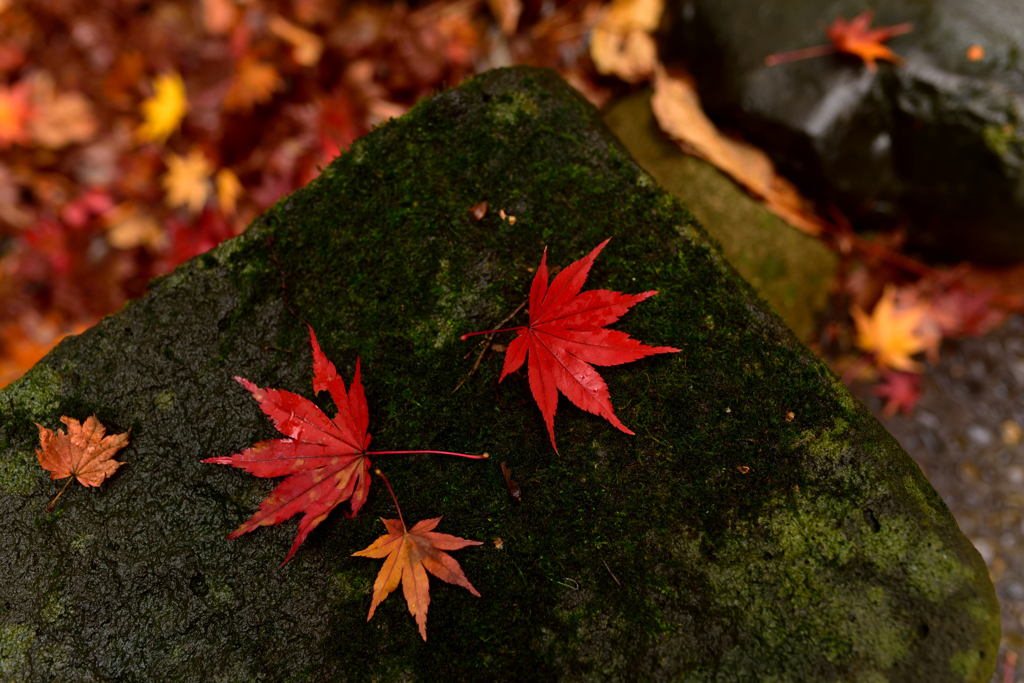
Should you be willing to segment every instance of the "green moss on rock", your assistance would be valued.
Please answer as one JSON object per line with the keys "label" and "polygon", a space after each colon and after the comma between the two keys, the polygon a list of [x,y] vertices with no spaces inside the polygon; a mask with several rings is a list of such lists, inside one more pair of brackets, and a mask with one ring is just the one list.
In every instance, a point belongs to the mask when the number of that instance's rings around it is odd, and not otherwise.
{"label": "green moss on rock", "polygon": [[[0,393],[0,456],[5,464],[32,451],[40,424],[96,413],[112,433],[133,429],[123,467],[99,489],[70,488],[53,516],[43,512],[58,485],[38,469],[30,489],[1,472],[0,622],[19,628],[18,673],[29,679],[320,680],[528,680],[849,681],[986,680],[993,669],[999,633],[997,604],[984,564],[912,461],[735,273],[682,205],[651,182],[599,123],[596,111],[549,71],[513,69],[492,72],[426,101],[358,142],[308,187],[283,199],[241,236],[154,283],[150,294],[77,338],[67,339],[32,372],[50,388],[43,398],[26,382]],[[350,520],[335,510],[284,569],[277,568],[295,535],[295,521],[225,540],[276,485],[237,470],[200,463],[275,436],[275,431],[233,375],[312,397],[308,322],[346,380],[360,358],[375,448],[490,451],[485,463],[425,455],[374,457],[393,483],[407,521],[444,515],[438,530],[484,542],[456,554],[482,598],[434,580],[425,645],[398,594],[385,601],[368,624],[369,593],[380,564],[352,556],[384,531],[377,517],[395,517],[391,496],[376,482],[362,514]],[[676,346],[683,351],[601,371],[629,437],[563,400],[555,423],[561,454],[554,454],[524,372],[497,382],[504,356],[492,349],[472,376],[476,345],[459,335],[492,327],[523,303],[545,245],[551,265],[568,265],[608,236],[613,238],[591,270],[588,286],[623,291],[660,290],[615,326],[646,342]],[[498,464],[507,461],[524,492],[521,505],[509,499]],[[486,199],[491,209],[483,221],[472,221],[468,208]]]}
{"label": "green moss on rock", "polygon": [[28,652],[34,640],[35,635],[32,629],[28,626],[20,624],[7,624],[0,627],[0,675],[6,680],[17,680],[25,675],[28,661]]}

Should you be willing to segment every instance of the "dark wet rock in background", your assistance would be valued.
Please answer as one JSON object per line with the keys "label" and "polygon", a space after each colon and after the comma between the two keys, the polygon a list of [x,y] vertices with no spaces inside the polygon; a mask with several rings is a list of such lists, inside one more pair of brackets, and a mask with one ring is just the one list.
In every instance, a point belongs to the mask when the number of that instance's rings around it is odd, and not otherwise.
{"label": "dark wet rock in background", "polygon": [[[720,124],[737,129],[768,152],[783,171],[812,196],[834,204],[864,225],[907,223],[916,245],[940,257],[1000,262],[1024,259],[1024,130],[1020,118],[1024,84],[1024,3],[1008,0],[880,0],[866,4],[861,0],[674,0],[669,3],[662,52],[667,61],[685,60],[696,77],[704,106]],[[870,7],[877,9],[873,26],[912,22],[914,30],[887,43],[906,60],[900,67],[882,63],[877,73],[871,73],[855,56],[833,55],[768,67],[762,62],[767,55],[827,43],[823,28],[839,16],[849,19]],[[984,48],[984,58],[973,62],[966,55],[973,44]]]}
{"label": "dark wet rock in background", "polygon": [[[155,283],[150,294],[77,337],[66,340],[0,396],[0,673],[5,680],[629,680],[642,671],[650,680],[984,681],[992,674],[999,634],[998,607],[984,563],[918,468],[892,438],[738,277],[684,207],[637,167],[582,98],[550,71],[496,70],[421,104],[357,142],[313,183],[275,205],[246,232]],[[491,452],[484,462],[427,455],[374,457],[391,478],[407,521],[445,515],[438,530],[485,542],[457,558],[482,597],[433,581],[426,644],[397,593],[365,621],[378,563],[350,556],[382,534],[379,516],[396,516],[386,489],[375,481],[362,513],[350,521],[338,509],[312,533],[290,564],[278,569],[295,533],[295,520],[230,541],[224,536],[249,516],[277,482],[202,462],[276,435],[235,375],[312,397],[307,321],[344,378],[360,360],[375,447]],[[674,345],[683,351],[603,370],[619,417],[637,433],[631,437],[562,400],[556,423],[561,453],[555,454],[522,372],[497,385],[503,356],[492,352],[469,380],[475,346],[459,334],[492,327],[524,300],[544,246],[551,264],[566,265],[612,236],[589,276],[588,287],[658,292],[615,326],[649,343]],[[37,422],[53,427],[62,414],[83,419],[94,412],[113,433],[132,429],[122,468],[99,489],[70,488],[51,514],[45,507],[58,487],[36,464]],[[498,467],[506,460],[522,488],[522,504],[511,502]],[[484,199],[492,208],[479,222],[468,211]]]}
{"label": "dark wet rock in background", "polygon": [[660,185],[682,201],[711,236],[719,243],[726,258],[746,281],[767,301],[801,340],[808,342],[816,332],[818,315],[826,308],[829,286],[838,260],[834,252],[817,239],[800,232],[772,213],[711,164],[685,153],[660,130],[650,107],[650,91],[645,91],[620,100],[605,112],[604,121],[642,167],[650,173]]}

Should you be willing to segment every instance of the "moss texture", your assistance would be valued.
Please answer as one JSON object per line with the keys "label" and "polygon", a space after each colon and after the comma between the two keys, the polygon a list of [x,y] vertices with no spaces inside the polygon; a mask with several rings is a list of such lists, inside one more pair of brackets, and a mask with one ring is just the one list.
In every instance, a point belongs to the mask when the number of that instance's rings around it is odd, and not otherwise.
{"label": "moss texture", "polygon": [[[243,235],[156,282],[147,296],[78,337],[66,340],[23,379],[0,394],[0,647],[4,674],[15,680],[392,680],[985,681],[992,673],[999,633],[998,608],[984,564],[912,461],[734,272],[684,207],[642,172],[599,123],[596,111],[551,72],[513,68],[489,73],[429,100],[359,141],[308,187],[283,200]],[[226,541],[276,483],[199,460],[236,452],[276,433],[232,375],[312,396],[308,321],[346,380],[360,357],[376,449],[489,450],[493,460],[480,462],[426,455],[379,457],[409,520],[445,515],[438,530],[485,542],[454,554],[483,597],[434,581],[425,644],[399,595],[393,595],[365,622],[378,562],[350,556],[384,532],[377,516],[396,516],[386,489],[375,481],[365,510],[352,521],[337,511],[312,534],[289,566],[278,568],[295,534],[295,521]],[[523,374],[496,383],[503,357],[491,353],[467,382],[477,346],[458,335],[496,325],[523,301],[545,245],[552,265],[566,265],[613,236],[590,273],[589,287],[659,292],[616,325],[645,342],[677,346],[682,352],[603,370],[618,416],[637,433],[630,437],[563,401],[555,422],[561,455],[554,454]],[[37,439],[36,421],[53,428],[63,414],[83,419],[95,412],[111,431],[133,430],[123,467],[99,489],[70,488],[52,514],[44,510],[59,486],[40,469],[26,491],[23,471]],[[523,503],[512,503],[499,471],[506,460],[523,489]],[[481,222],[470,220],[468,209],[486,199],[491,210]]]}

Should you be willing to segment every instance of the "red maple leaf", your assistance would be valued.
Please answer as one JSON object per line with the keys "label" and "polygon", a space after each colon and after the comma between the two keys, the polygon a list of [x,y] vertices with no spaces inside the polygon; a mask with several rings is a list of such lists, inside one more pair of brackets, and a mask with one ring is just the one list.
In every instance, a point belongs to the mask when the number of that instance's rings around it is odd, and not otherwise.
{"label": "red maple leaf", "polygon": [[882,43],[896,36],[910,32],[913,28],[909,22],[891,26],[869,29],[874,11],[869,9],[847,22],[843,17],[837,17],[827,31],[827,35],[837,51],[859,57],[865,64],[869,71],[877,71],[876,60],[881,59],[899,64],[903,59]]}
{"label": "red maple leaf", "polygon": [[554,435],[554,419],[559,391],[580,409],[602,416],[624,433],[633,434],[614,414],[607,385],[592,365],[610,366],[628,363],[653,354],[679,352],[676,348],[646,346],[623,332],[603,329],[616,321],[634,305],[657,294],[655,290],[632,295],[606,290],[581,291],[594,261],[609,240],[605,240],[587,256],[561,271],[549,286],[545,251],[532,285],[529,300],[529,324],[525,326],[463,335],[462,340],[477,334],[518,330],[518,336],[508,347],[500,380],[520,368],[529,357],[528,370],[531,390],[546,422],[553,447],[557,450]]}
{"label": "red maple leaf", "polygon": [[228,465],[241,468],[258,477],[289,476],[262,501],[257,512],[227,537],[233,539],[259,527],[275,525],[300,513],[304,513],[294,542],[282,565],[288,562],[311,531],[319,525],[338,504],[351,499],[349,517],[353,517],[366,501],[369,485],[370,455],[418,453],[437,453],[477,459],[488,457],[440,451],[367,451],[372,437],[367,433],[369,418],[358,358],[353,380],[348,393],[333,364],[322,352],[310,326],[313,361],[313,387],[315,392],[328,391],[337,409],[337,414],[332,421],[310,400],[286,390],[262,389],[240,377],[235,377],[252,395],[285,438],[260,442],[238,454],[206,459],[201,462]]}
{"label": "red maple leaf", "polygon": [[825,32],[832,44],[823,46],[818,46],[769,55],[765,60],[766,65],[771,66],[779,64],[838,52],[855,56],[861,59],[869,71],[877,72],[877,60],[881,59],[895,63],[902,63],[902,58],[882,43],[896,36],[910,32],[913,24],[905,23],[885,27],[869,28],[874,12],[869,9],[848,21],[841,17],[837,17]]}
{"label": "red maple leaf", "polygon": [[881,413],[887,417],[892,417],[899,411],[907,415],[912,415],[917,402],[921,396],[920,384],[921,380],[920,375],[903,372],[883,372],[884,382],[873,388],[873,393],[886,399],[886,403]]}

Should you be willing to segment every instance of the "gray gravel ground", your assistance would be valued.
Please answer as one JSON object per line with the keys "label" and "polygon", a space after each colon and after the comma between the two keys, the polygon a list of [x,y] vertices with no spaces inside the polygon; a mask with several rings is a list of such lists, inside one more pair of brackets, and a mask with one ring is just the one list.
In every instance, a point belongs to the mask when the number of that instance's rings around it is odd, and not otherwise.
{"label": "gray gravel ground", "polygon": [[[882,400],[874,396],[863,386],[854,387],[854,393],[865,401],[918,464],[949,507],[960,526],[985,559],[996,588],[1002,611],[1002,637],[999,662],[993,681],[1002,683],[1007,650],[1024,655],[1024,439],[1024,316],[1018,316],[983,337],[945,342],[939,364],[927,370],[922,381],[922,397],[913,416],[881,417]],[[1015,682],[1024,683],[1024,656],[1016,667]]]}

